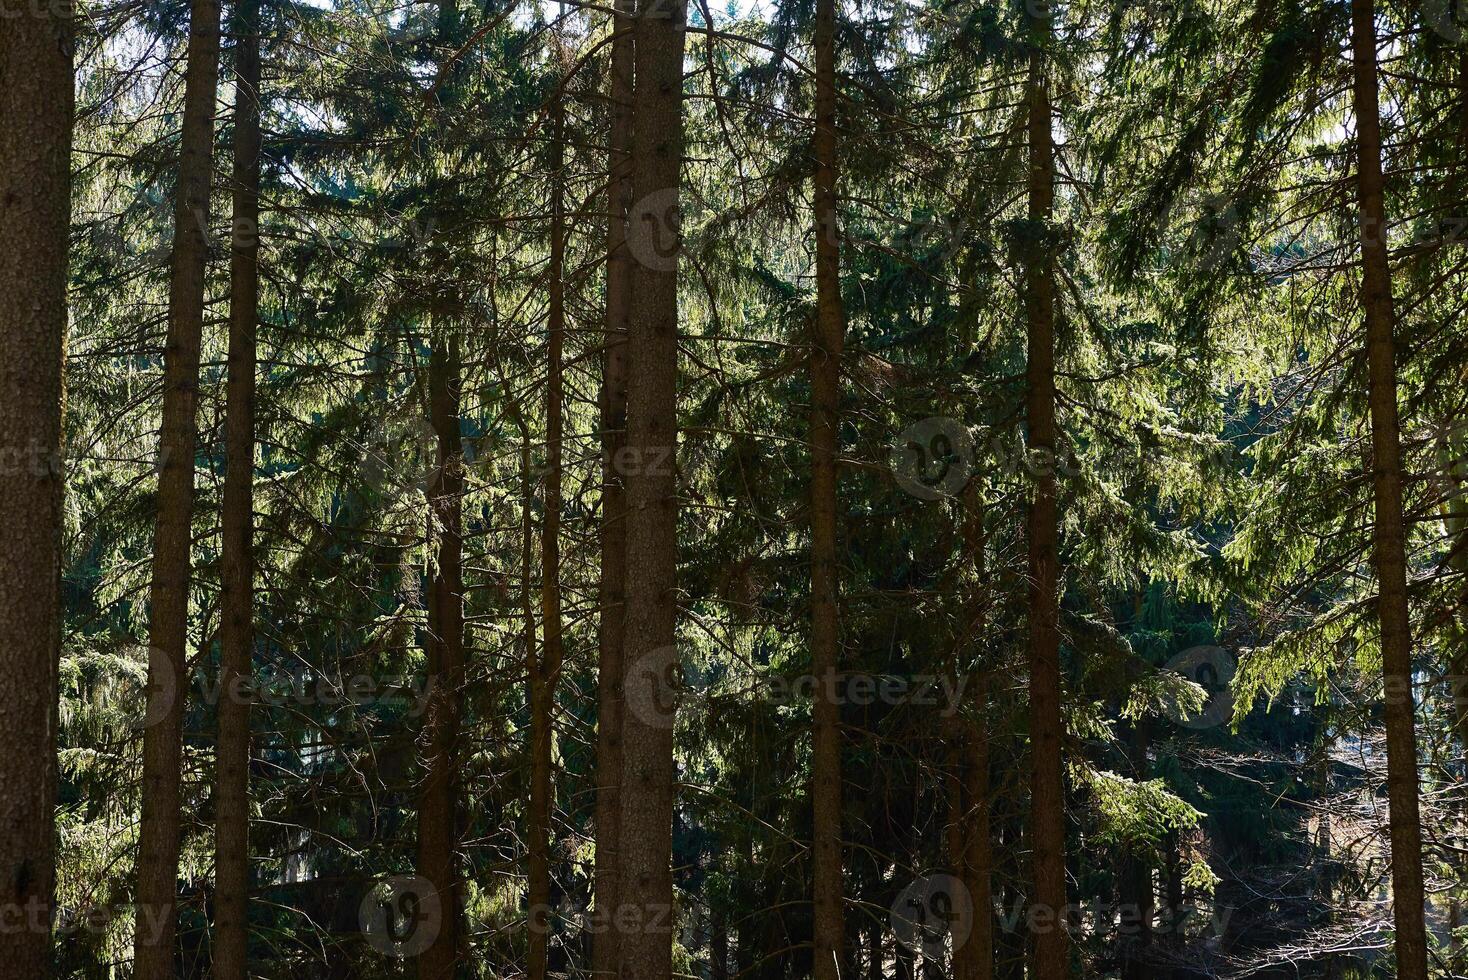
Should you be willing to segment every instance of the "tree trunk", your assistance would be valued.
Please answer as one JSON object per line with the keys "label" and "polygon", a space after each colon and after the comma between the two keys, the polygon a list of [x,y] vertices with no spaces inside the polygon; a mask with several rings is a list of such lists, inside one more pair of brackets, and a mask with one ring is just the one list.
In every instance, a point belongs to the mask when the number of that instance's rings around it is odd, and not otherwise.
{"label": "tree trunk", "polygon": [[815,689],[811,775],[813,814],[813,980],[838,980],[845,966],[841,842],[842,779],[840,710],[837,692],[840,641],[839,576],[837,533],[839,514],[837,461],[841,364],[844,341],[844,314],[841,301],[838,202],[836,191],[836,149],[835,0],[817,0],[814,30],[815,91],[815,124],[812,145],[814,168],[813,191],[817,297],[809,365],[812,400],[810,422],[811,462],[811,656]]}
{"label": "tree trunk", "polygon": [[562,503],[562,359],[565,320],[563,288],[565,232],[564,221],[564,105],[559,95],[551,107],[551,157],[552,183],[546,411],[546,459],[541,554],[542,563],[540,596],[543,638],[541,656],[530,656],[532,769],[528,898],[531,911],[528,964],[530,980],[545,980],[550,922],[550,888],[549,851],[552,833],[553,788],[552,761],[555,692],[563,660],[563,632],[560,593],[560,514]]}
{"label": "tree trunk", "polygon": [[[1124,936],[1120,948],[1122,980],[1144,980],[1151,975],[1153,968],[1147,965],[1143,951],[1151,942],[1151,925],[1154,906],[1151,865],[1144,852],[1139,849],[1126,855],[1120,878],[1120,900],[1123,922],[1133,922],[1136,935]],[[1128,754],[1132,778],[1140,783],[1149,779],[1147,728],[1144,721],[1139,719],[1132,725]]]}
{"label": "tree trunk", "polygon": [[594,896],[593,975],[602,980],[616,975],[618,942],[610,914],[617,906],[621,804],[618,790],[622,779],[623,648],[627,523],[624,476],[618,465],[625,445],[627,402],[627,341],[633,265],[625,243],[632,192],[630,168],[634,58],[634,0],[616,0],[610,82],[611,119],[609,161],[605,334],[600,416],[603,452],[599,595],[596,836]]}
{"label": "tree trunk", "polygon": [[1163,918],[1167,930],[1166,945],[1175,948],[1183,944],[1182,926],[1184,921],[1185,899],[1181,847],[1181,842],[1177,829],[1168,832],[1165,838],[1166,857],[1165,878],[1166,904]]}
{"label": "tree trunk", "polygon": [[711,919],[710,953],[711,957],[709,980],[730,980],[729,967],[729,930],[722,915],[715,914]]}
{"label": "tree trunk", "polygon": [[673,928],[671,857],[675,772],[673,730],[675,707],[670,700],[680,662],[675,645],[676,618],[677,511],[675,467],[678,298],[676,252],[666,248],[675,237],[682,150],[682,85],[686,3],[682,0],[641,0],[636,34],[632,156],[633,196],[627,247],[638,260],[633,272],[628,348],[639,356],[629,366],[626,495],[627,512],[625,634],[625,702],[617,922],[632,925],[619,933],[620,955],[619,976],[625,980],[670,980]]}
{"label": "tree trunk", "polygon": [[[953,872],[968,890],[974,920],[968,938],[954,950],[954,980],[992,980],[994,961],[991,831],[989,788],[990,753],[987,726],[989,681],[988,666],[974,656],[967,675],[973,718],[954,717],[959,723],[955,741],[956,758],[954,792],[958,810],[949,845]],[[987,560],[983,505],[977,481],[971,481],[965,490],[964,540],[974,565],[977,586],[969,599],[969,624],[965,645],[974,650],[981,649],[986,636]]]}
{"label": "tree trunk", "polygon": [[56,796],[56,720],[61,622],[60,597],[62,510],[61,424],[66,330],[73,96],[72,14],[65,3],[41,6],[7,18],[0,32],[0,199],[0,359],[0,459],[25,461],[0,470],[0,569],[0,659],[8,682],[0,703],[0,787],[0,905],[25,917],[5,938],[5,971],[17,977],[47,978],[52,975],[51,923],[55,886],[53,814]]}
{"label": "tree trunk", "polygon": [[458,742],[465,671],[462,550],[462,499],[464,488],[460,426],[460,358],[457,336],[437,322],[429,358],[430,419],[437,441],[437,458],[429,488],[430,517],[429,542],[437,542],[428,589],[428,629],[426,655],[429,690],[423,735],[426,774],[420,794],[417,872],[437,898],[440,919],[435,936],[417,961],[420,980],[452,980],[460,951],[460,892],[454,858],[458,840]]}
{"label": "tree trunk", "polygon": [[1062,755],[1063,726],[1059,656],[1057,487],[1053,463],[1057,449],[1055,374],[1054,256],[1050,233],[1054,196],[1054,169],[1052,123],[1045,64],[1052,31],[1048,9],[1036,7],[1027,82],[1029,148],[1028,217],[1035,237],[1025,271],[1025,302],[1028,328],[1027,403],[1028,438],[1034,465],[1034,495],[1028,519],[1030,730],[1032,761],[1031,797],[1032,903],[1040,908],[1042,917],[1034,941],[1034,973],[1036,980],[1059,980],[1069,974],[1068,943],[1061,911],[1066,907],[1064,785]]}
{"label": "tree trunk", "polygon": [[196,412],[203,326],[214,121],[220,42],[220,8],[218,0],[192,0],[171,262],[156,518],[149,604],[150,611],[147,725],[144,732],[142,801],[137,864],[138,875],[134,975],[139,980],[166,980],[173,976],[180,827],[181,737],[183,709],[187,698],[185,671],[191,574],[191,520],[195,489]]}
{"label": "tree trunk", "polygon": [[1412,643],[1408,601],[1402,468],[1397,400],[1394,330],[1395,315],[1387,248],[1373,0],[1352,0],[1353,89],[1359,154],[1357,183],[1363,278],[1362,298],[1366,323],[1375,505],[1374,561],[1379,585],[1378,604],[1385,690],[1384,709],[1387,748],[1388,790],[1397,976],[1403,980],[1425,980],[1427,973],[1425,909],[1416,759],[1414,699],[1412,693]]}
{"label": "tree trunk", "polygon": [[247,950],[250,704],[240,685],[252,676],[254,573],[252,530],[253,518],[254,414],[258,303],[258,234],[260,163],[259,34],[260,0],[242,0],[234,16],[236,98],[233,143],[233,201],[226,429],[226,473],[222,519],[222,577],[221,654],[218,694],[215,929],[211,953],[215,980],[246,980]]}

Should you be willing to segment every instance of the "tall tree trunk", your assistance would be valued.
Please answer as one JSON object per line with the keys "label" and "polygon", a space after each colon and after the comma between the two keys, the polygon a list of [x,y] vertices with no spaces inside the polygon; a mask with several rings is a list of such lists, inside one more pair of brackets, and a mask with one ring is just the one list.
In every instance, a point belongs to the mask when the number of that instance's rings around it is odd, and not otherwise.
{"label": "tall tree trunk", "polygon": [[17,977],[47,978],[52,975],[51,921],[54,902],[54,809],[56,794],[56,716],[61,619],[60,600],[62,509],[61,431],[67,304],[73,93],[73,23],[69,5],[63,3],[26,9],[6,3],[0,37],[0,189],[0,371],[0,458],[25,462],[0,469],[0,612],[0,674],[9,680],[0,702],[0,787],[0,906],[25,916],[22,926],[4,937],[5,971]]}
{"label": "tall tree trunk", "polygon": [[837,694],[840,643],[839,576],[837,533],[839,514],[837,458],[841,367],[844,339],[844,316],[840,293],[840,263],[836,157],[835,0],[817,0],[814,30],[815,91],[815,123],[812,144],[814,168],[813,191],[817,297],[809,365],[812,402],[810,420],[811,462],[811,653],[815,689],[811,775],[813,814],[813,975],[816,980],[838,980],[845,966],[841,836],[842,780],[840,709]]}
{"label": "tall tree trunk", "polygon": [[1180,835],[1175,828],[1166,834],[1164,846],[1166,850],[1165,879],[1166,906],[1164,910],[1164,921],[1167,931],[1165,944],[1174,948],[1182,945],[1185,938],[1182,933],[1185,910],[1185,895]]}
{"label": "tall tree trunk", "polygon": [[1028,520],[1030,727],[1032,762],[1031,786],[1032,902],[1043,911],[1034,941],[1034,973],[1036,980],[1059,980],[1069,974],[1068,943],[1061,911],[1066,907],[1064,787],[1062,753],[1063,728],[1058,625],[1058,545],[1057,486],[1053,463],[1057,450],[1055,371],[1054,257],[1050,229],[1054,198],[1054,150],[1046,65],[1052,32],[1050,11],[1034,7],[1027,85],[1029,150],[1028,215],[1034,237],[1025,270],[1025,299],[1028,333],[1026,413],[1030,448],[1036,459],[1034,493]]}
{"label": "tall tree trunk", "polygon": [[540,597],[543,639],[540,657],[530,650],[532,777],[531,783],[528,899],[532,915],[528,959],[530,980],[545,980],[550,922],[550,884],[549,851],[552,834],[553,789],[552,756],[555,693],[564,655],[560,587],[560,514],[562,503],[563,380],[562,364],[565,321],[563,289],[565,238],[564,207],[564,105],[558,94],[551,110],[552,135],[550,163],[552,174],[546,410],[546,459],[541,547],[542,567]]}
{"label": "tall tree trunk", "polygon": [[[959,881],[966,887],[972,903],[973,923],[967,940],[953,951],[954,980],[992,980],[994,960],[991,831],[989,788],[990,753],[987,726],[988,708],[988,666],[974,656],[967,675],[973,718],[954,717],[959,723],[955,739],[954,794],[957,810],[949,842],[950,862]],[[986,635],[987,546],[982,498],[976,479],[965,488],[964,540],[974,565],[976,585],[968,601],[969,625],[964,645],[973,650],[981,649]]]}
{"label": "tall tree trunk", "polygon": [[729,967],[729,930],[726,922],[721,914],[714,914],[711,918],[710,952],[711,960],[709,976],[711,980],[730,980]]}
{"label": "tall tree trunk", "polygon": [[639,260],[633,271],[628,348],[639,356],[629,364],[626,496],[627,525],[624,701],[618,923],[630,918],[636,925],[619,934],[621,980],[669,980],[672,968],[673,906],[671,863],[674,792],[674,707],[668,699],[680,662],[676,648],[677,492],[675,470],[678,349],[677,255],[667,247],[676,229],[682,150],[682,87],[686,0],[641,0],[636,33],[632,157],[634,203],[629,217],[628,250]]}
{"label": "tall tree trunk", "polygon": [[626,246],[627,216],[632,197],[630,162],[633,93],[635,0],[616,0],[610,79],[611,125],[610,129],[605,330],[600,415],[602,438],[602,499],[601,504],[598,660],[597,777],[594,902],[593,975],[600,980],[616,975],[618,938],[611,926],[613,910],[617,907],[621,806],[624,646],[627,517],[624,478],[619,463],[625,445],[627,404],[627,344],[633,265]]}
{"label": "tall tree trunk", "polygon": [[1427,973],[1425,911],[1412,681],[1412,642],[1408,602],[1402,467],[1397,399],[1394,330],[1395,315],[1387,248],[1373,0],[1352,0],[1353,91],[1359,153],[1357,181],[1363,278],[1362,298],[1366,323],[1375,507],[1374,559],[1379,585],[1378,615],[1380,623],[1385,693],[1384,700],[1397,976],[1403,980],[1425,980]]}
{"label": "tall tree trunk", "polygon": [[[1151,865],[1144,852],[1139,849],[1126,855],[1120,878],[1119,892],[1124,922],[1133,921],[1136,935],[1125,937],[1120,947],[1122,980],[1144,980],[1151,975],[1153,968],[1147,964],[1144,951],[1151,941],[1151,927],[1154,903]],[[1138,719],[1132,726],[1127,752],[1132,778],[1140,783],[1149,779],[1147,728],[1144,721]]]}
{"label": "tall tree trunk", "polygon": [[1057,442],[1055,425],[1055,262],[1050,230],[1055,198],[1054,136],[1051,130],[1050,90],[1044,68],[1053,31],[1049,7],[1036,7],[1032,20],[1026,101],[1029,107],[1029,220],[1034,239],[1025,269],[1025,309],[1029,330],[1028,373],[1029,389],[1026,407],[1031,450],[1035,459],[1035,491],[1029,512],[1029,743],[1031,747],[1031,826],[1033,903],[1041,908],[1044,925],[1035,934],[1035,980],[1059,980],[1070,972],[1066,927],[1060,913],[1066,905],[1066,791],[1060,753],[1065,724],[1060,712],[1060,604],[1058,597],[1058,533],[1054,464]]}
{"label": "tall tree trunk", "polygon": [[139,980],[166,980],[173,975],[176,916],[175,899],[179,859],[182,714],[187,695],[185,674],[191,570],[191,518],[195,492],[196,414],[203,324],[214,122],[220,40],[220,8],[218,0],[192,0],[171,262],[156,518],[149,604],[150,611],[147,725],[144,732],[142,804],[137,866],[138,874],[134,975]]}
{"label": "tall tree trunk", "polygon": [[258,232],[261,135],[259,86],[260,0],[242,0],[234,14],[236,99],[233,141],[233,203],[226,421],[226,468],[222,521],[222,604],[217,747],[215,932],[211,949],[215,980],[246,980],[247,948],[250,704],[240,685],[252,676],[254,577],[252,528],[253,520],[254,414],[258,303]]}
{"label": "tall tree trunk", "polygon": [[437,897],[440,918],[435,936],[417,961],[420,980],[452,980],[460,953],[460,890],[454,856],[458,842],[458,744],[465,668],[462,549],[463,456],[460,429],[460,357],[457,333],[435,321],[429,368],[430,420],[437,442],[437,458],[429,488],[430,517],[429,542],[437,541],[428,588],[428,630],[426,652],[429,692],[423,735],[426,774],[419,799],[417,872]]}

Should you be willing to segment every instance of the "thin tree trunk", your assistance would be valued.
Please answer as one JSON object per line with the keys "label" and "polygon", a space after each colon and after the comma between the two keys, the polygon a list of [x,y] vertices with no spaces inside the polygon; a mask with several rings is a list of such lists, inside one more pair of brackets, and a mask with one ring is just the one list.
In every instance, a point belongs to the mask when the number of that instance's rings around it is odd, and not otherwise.
{"label": "thin tree trunk", "polygon": [[426,773],[419,800],[417,873],[437,896],[440,920],[432,941],[417,960],[420,980],[452,980],[460,953],[460,890],[454,856],[458,842],[458,744],[465,671],[462,550],[462,499],[464,487],[460,425],[460,357],[456,333],[436,321],[429,365],[430,421],[437,440],[437,458],[429,488],[430,517],[429,540],[437,542],[428,589],[428,629],[426,652],[429,691],[423,736]]}
{"label": "thin tree trunk", "polygon": [[186,699],[185,672],[191,575],[191,520],[195,491],[196,414],[203,324],[214,122],[220,40],[220,8],[218,0],[192,0],[170,275],[169,315],[164,362],[164,386],[159,451],[159,477],[149,605],[150,610],[147,726],[144,731],[142,800],[138,851],[137,922],[133,971],[137,980],[166,980],[173,975],[176,917],[175,900],[179,859],[182,713]]}
{"label": "thin tree trunk", "polygon": [[814,30],[815,87],[814,168],[813,192],[817,298],[809,365],[812,400],[810,423],[811,459],[811,653],[815,689],[811,783],[813,810],[813,975],[816,980],[837,980],[845,966],[841,836],[842,776],[840,714],[837,687],[840,656],[840,605],[837,531],[839,516],[837,453],[844,318],[840,293],[840,260],[836,157],[835,0],[817,0]]}
{"label": "thin tree trunk", "polygon": [[226,429],[226,473],[222,519],[222,605],[217,747],[215,932],[211,952],[215,980],[246,980],[247,948],[250,713],[248,689],[239,686],[252,676],[254,577],[252,528],[253,520],[254,414],[258,303],[258,198],[260,177],[259,0],[242,0],[234,15],[236,100],[233,142],[233,201]]}
{"label": "thin tree trunk", "polygon": [[603,454],[599,594],[596,839],[594,897],[596,927],[593,937],[593,974],[602,980],[616,975],[618,938],[611,926],[613,910],[617,907],[622,765],[624,639],[627,523],[624,478],[618,464],[625,444],[627,403],[627,341],[633,266],[625,244],[632,191],[630,167],[634,58],[634,0],[616,0],[610,79],[611,118],[609,164],[605,332],[600,415]]}
{"label": "thin tree trunk", "polygon": [[1394,341],[1395,315],[1387,248],[1373,0],[1352,0],[1353,89],[1359,153],[1357,182],[1363,278],[1362,298],[1366,323],[1375,507],[1374,559],[1379,585],[1379,612],[1385,693],[1384,700],[1397,976],[1403,980],[1425,980],[1427,973],[1425,911],[1412,681],[1412,641],[1409,614],[1402,471]]}
{"label": "thin tree trunk", "polygon": [[1028,214],[1035,236],[1025,271],[1025,302],[1028,325],[1027,410],[1029,445],[1036,458],[1034,495],[1028,519],[1030,612],[1029,636],[1031,783],[1032,902],[1043,911],[1034,941],[1034,972],[1036,980],[1059,980],[1069,973],[1067,934],[1061,916],[1066,904],[1064,791],[1062,753],[1063,728],[1058,627],[1058,545],[1057,488],[1053,461],[1057,448],[1055,372],[1054,256],[1048,236],[1054,201],[1053,135],[1046,69],[1047,50],[1052,34],[1049,9],[1035,8],[1027,84],[1029,151]]}
{"label": "thin tree trunk", "polygon": [[1173,947],[1182,945],[1184,938],[1181,931],[1183,922],[1185,898],[1181,848],[1181,841],[1178,833],[1175,829],[1168,832],[1165,839],[1166,855],[1165,881],[1166,899],[1166,907],[1164,911],[1164,919],[1167,929],[1166,945]]}
{"label": "thin tree trunk", "polygon": [[564,655],[560,589],[560,514],[562,503],[562,360],[565,321],[563,287],[565,239],[564,210],[564,104],[558,95],[551,109],[552,134],[550,163],[552,175],[546,410],[546,436],[547,452],[541,544],[541,583],[540,596],[543,638],[541,656],[530,657],[532,768],[528,898],[531,911],[528,964],[530,980],[545,980],[550,921],[550,881],[549,860],[553,805],[552,752],[555,693]]}
{"label": "thin tree trunk", "polygon": [[[1127,853],[1120,877],[1120,901],[1123,912],[1123,921],[1133,921],[1136,935],[1125,937],[1120,949],[1122,980],[1144,980],[1151,975],[1152,968],[1146,964],[1143,951],[1151,942],[1151,925],[1154,906],[1151,865],[1142,852]],[[1132,779],[1144,783],[1149,777],[1146,723],[1139,719],[1133,723],[1127,752],[1129,759]]]}
{"label": "thin tree trunk", "polygon": [[631,165],[634,197],[628,229],[628,248],[639,260],[634,269],[628,347],[638,358],[629,365],[626,487],[627,537],[626,545],[625,700],[617,921],[635,923],[619,934],[622,980],[670,980],[672,967],[673,909],[671,862],[674,791],[674,707],[668,699],[680,661],[676,648],[677,490],[675,472],[678,297],[676,252],[666,250],[677,212],[682,150],[682,85],[686,3],[682,0],[641,0],[635,47],[635,90]]}
{"label": "thin tree trunk", "polygon": [[61,622],[60,595],[62,511],[61,430],[66,333],[73,95],[72,15],[68,4],[43,5],[13,17],[8,6],[0,35],[0,197],[0,367],[0,458],[25,462],[0,469],[0,621],[0,675],[8,679],[0,703],[0,871],[0,906],[25,918],[17,930],[9,919],[4,942],[5,971],[12,976],[43,979],[52,976],[51,925],[55,887],[53,814],[57,789],[56,720]]}
{"label": "thin tree trunk", "polygon": [[989,683],[986,676],[980,678],[975,696],[980,719],[970,730],[970,749],[964,775],[966,815],[966,850],[963,880],[971,896],[974,920],[970,937],[960,951],[961,960],[971,980],[993,980],[995,944],[992,890],[992,858],[990,804],[990,752],[988,732],[982,728],[988,715],[987,707]]}
{"label": "thin tree trunk", "polygon": [[[991,830],[989,787],[990,750],[987,726],[989,681],[987,665],[974,658],[967,676],[974,718],[958,719],[956,780],[959,817],[950,845],[950,861],[959,880],[965,885],[972,903],[973,921],[968,939],[954,950],[954,980],[992,980],[994,961]],[[977,480],[970,482],[965,491],[964,541],[974,564],[976,587],[968,602],[970,623],[966,646],[978,650],[986,637],[987,544],[982,500]]]}
{"label": "thin tree trunk", "polygon": [[730,980],[729,967],[729,931],[726,923],[721,915],[715,914],[711,919],[710,954],[711,958],[710,973],[710,980]]}

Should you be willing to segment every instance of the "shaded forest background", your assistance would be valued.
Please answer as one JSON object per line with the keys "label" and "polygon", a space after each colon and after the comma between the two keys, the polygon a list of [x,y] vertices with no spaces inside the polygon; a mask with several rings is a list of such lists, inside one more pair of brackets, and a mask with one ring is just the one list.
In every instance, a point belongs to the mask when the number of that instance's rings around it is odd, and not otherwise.
{"label": "shaded forest background", "polygon": [[[60,650],[55,692],[54,920],[44,954],[57,977],[670,978],[761,980],[1464,976],[1468,481],[1468,5],[1462,0],[865,0],[762,3],[277,0],[96,2],[72,10],[5,0],[0,82],[21,77],[23,44],[62,44],[72,72],[65,398],[50,405],[62,440],[6,435],[9,479],[60,476]],[[15,98],[0,124],[22,134],[30,110]],[[28,158],[20,135],[0,146],[0,168]],[[28,278],[0,278],[20,310]],[[53,579],[21,563],[31,590]]]}

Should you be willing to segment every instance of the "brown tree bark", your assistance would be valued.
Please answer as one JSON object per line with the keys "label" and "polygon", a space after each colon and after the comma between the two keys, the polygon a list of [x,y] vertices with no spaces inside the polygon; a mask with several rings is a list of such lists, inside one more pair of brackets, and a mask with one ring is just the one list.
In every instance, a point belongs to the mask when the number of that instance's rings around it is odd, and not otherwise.
{"label": "brown tree bark", "polygon": [[233,140],[232,235],[226,414],[226,474],[222,512],[220,670],[218,692],[215,927],[211,955],[215,980],[246,980],[247,949],[250,711],[247,683],[252,675],[254,580],[253,537],[254,400],[257,351],[260,151],[260,0],[242,0],[234,14],[234,59],[236,96]]}
{"label": "brown tree bark", "polygon": [[729,930],[723,918],[716,914],[711,919],[710,954],[710,980],[730,980],[729,965]]}
{"label": "brown tree bark", "polygon": [[837,690],[840,655],[840,606],[837,528],[839,513],[837,457],[844,320],[840,290],[840,230],[838,221],[835,44],[835,0],[817,0],[814,29],[815,123],[812,142],[815,252],[817,295],[809,363],[812,404],[809,427],[811,448],[811,658],[815,689],[810,790],[813,808],[813,975],[816,980],[837,980],[846,964],[842,874],[842,778],[840,712]]}
{"label": "brown tree bark", "polygon": [[635,91],[631,163],[634,201],[629,218],[628,249],[639,260],[633,269],[628,349],[638,355],[629,363],[626,495],[627,519],[624,717],[618,905],[616,911],[622,980],[670,980],[672,967],[673,892],[670,862],[674,790],[674,705],[668,700],[679,668],[676,640],[677,491],[675,474],[678,347],[677,253],[666,248],[675,235],[683,140],[682,87],[686,0],[644,0],[639,4],[635,51]]}
{"label": "brown tree bark", "polygon": [[[963,883],[971,899],[974,918],[967,940],[953,950],[953,980],[993,980],[994,946],[992,903],[992,859],[990,801],[990,752],[987,725],[989,683],[987,666],[974,656],[967,678],[972,717],[953,716],[958,723],[955,735],[952,796],[955,809],[948,844],[953,874]],[[965,645],[974,650],[980,649],[986,634],[987,547],[982,499],[976,479],[964,489],[964,542],[975,568],[976,586],[968,600],[969,622]]]}
{"label": "brown tree bark", "polygon": [[549,300],[546,403],[546,460],[541,537],[541,589],[542,645],[539,657],[531,647],[528,668],[531,690],[531,783],[528,899],[531,919],[528,963],[530,980],[545,980],[550,923],[550,846],[552,835],[553,787],[552,758],[555,694],[564,656],[563,630],[560,591],[560,524],[562,501],[563,380],[565,223],[564,218],[564,106],[559,94],[551,108],[551,154],[552,188],[550,250],[548,273]]}
{"label": "brown tree bark", "polygon": [[159,477],[149,605],[150,611],[147,717],[151,723],[144,730],[142,803],[137,866],[138,874],[134,974],[137,980],[168,980],[173,974],[180,825],[181,727],[187,686],[185,674],[191,571],[191,520],[195,491],[196,414],[203,321],[215,107],[220,43],[220,8],[218,0],[192,0],[170,272],[169,314],[164,362],[164,386],[159,451]]}
{"label": "brown tree bark", "polygon": [[430,519],[429,540],[438,542],[428,585],[427,679],[429,690],[422,737],[426,773],[419,799],[417,873],[437,896],[440,920],[431,943],[418,958],[419,980],[452,980],[461,952],[461,893],[455,859],[459,835],[459,770],[458,747],[465,668],[462,551],[463,450],[460,429],[460,353],[456,332],[435,321],[429,368],[430,420],[437,442],[437,458],[429,488]]}
{"label": "brown tree bark", "polygon": [[[1124,921],[1134,921],[1136,931],[1121,947],[1121,966],[1122,980],[1146,980],[1156,968],[1147,964],[1143,950],[1150,945],[1154,904],[1151,862],[1139,851],[1127,854],[1120,876],[1119,895]],[[1127,750],[1132,778],[1141,783],[1149,778],[1147,727],[1145,722],[1140,719],[1133,723]]]}
{"label": "brown tree bark", "polygon": [[1033,948],[1033,970],[1036,980],[1060,980],[1069,974],[1068,943],[1062,912],[1066,905],[1064,784],[1062,752],[1063,725],[1059,652],[1057,480],[1053,463],[1057,450],[1055,375],[1054,255],[1050,235],[1054,196],[1054,150],[1046,62],[1052,28],[1049,8],[1034,8],[1026,93],[1029,141],[1028,215],[1034,236],[1025,270],[1025,302],[1028,331],[1026,416],[1034,474],[1034,493],[1028,517],[1029,635],[1031,782],[1032,905],[1040,908]]}
{"label": "brown tree bark", "polygon": [[1428,976],[1423,874],[1412,680],[1412,641],[1408,599],[1402,467],[1395,364],[1395,312],[1387,247],[1377,67],[1374,0],[1351,0],[1353,88],[1359,158],[1357,180],[1363,284],[1362,293],[1367,339],[1368,392],[1371,424],[1375,510],[1374,555],[1379,591],[1377,609],[1380,622],[1383,668],[1396,963],[1400,980],[1424,980]]}
{"label": "brown tree bark", "polygon": [[610,76],[611,124],[610,128],[605,329],[600,414],[602,438],[602,492],[600,529],[597,748],[597,791],[595,819],[593,974],[600,980],[616,975],[618,942],[609,914],[617,905],[621,805],[619,791],[622,777],[623,649],[627,523],[624,478],[618,463],[625,445],[627,401],[627,341],[633,265],[626,247],[627,215],[632,199],[630,163],[633,94],[635,0],[616,0]]}
{"label": "brown tree bark", "polygon": [[74,96],[72,15],[67,3],[30,7],[7,0],[0,10],[0,218],[0,402],[0,458],[10,462],[0,474],[0,618],[0,662],[6,682],[0,704],[0,864],[0,905],[11,912],[0,948],[7,975],[43,979],[52,976],[51,922],[54,905],[54,810],[57,784],[56,725],[61,615],[63,361],[66,341],[71,152]]}

